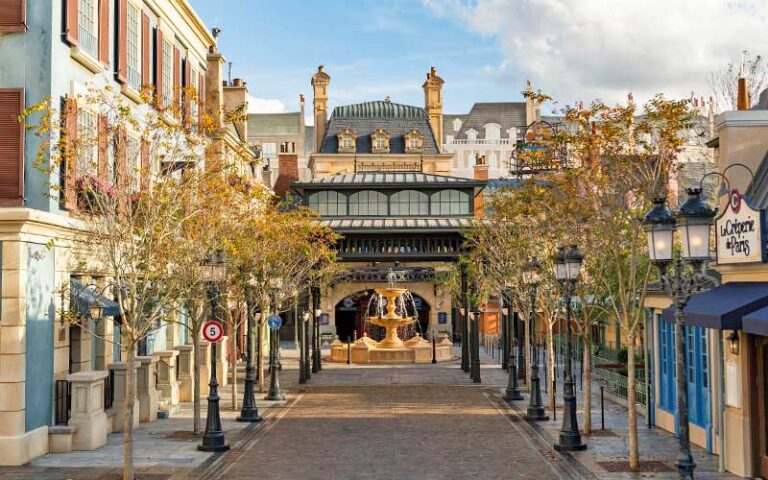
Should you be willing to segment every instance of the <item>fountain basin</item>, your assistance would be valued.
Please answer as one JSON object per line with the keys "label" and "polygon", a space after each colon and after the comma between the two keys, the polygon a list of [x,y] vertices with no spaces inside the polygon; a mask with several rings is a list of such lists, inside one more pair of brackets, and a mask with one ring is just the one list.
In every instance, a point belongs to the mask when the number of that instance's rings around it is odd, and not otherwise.
{"label": "fountain basin", "polygon": [[[346,363],[349,354],[351,353],[351,363],[360,364],[390,364],[431,363],[433,354],[432,343],[423,339],[418,334],[400,347],[390,348],[382,348],[378,346],[383,342],[376,342],[366,336],[359,339],[350,345],[342,342],[337,338],[331,345],[330,362]],[[453,345],[447,337],[437,342],[434,349],[435,357],[437,362],[451,361],[453,357]]]}

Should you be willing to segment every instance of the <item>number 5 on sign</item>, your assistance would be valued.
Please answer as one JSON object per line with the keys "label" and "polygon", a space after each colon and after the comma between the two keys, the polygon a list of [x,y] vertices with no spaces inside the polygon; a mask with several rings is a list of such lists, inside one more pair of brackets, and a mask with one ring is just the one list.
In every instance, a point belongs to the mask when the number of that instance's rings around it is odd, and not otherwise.
{"label": "number 5 on sign", "polygon": [[209,321],[204,324],[203,329],[203,335],[204,339],[211,343],[215,343],[220,341],[223,335],[223,328],[218,322],[214,321]]}

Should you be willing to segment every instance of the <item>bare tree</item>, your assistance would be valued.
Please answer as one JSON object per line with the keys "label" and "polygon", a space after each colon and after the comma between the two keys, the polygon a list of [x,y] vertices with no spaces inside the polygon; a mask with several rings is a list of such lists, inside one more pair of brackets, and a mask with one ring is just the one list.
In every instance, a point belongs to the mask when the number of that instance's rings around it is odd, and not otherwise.
{"label": "bare tree", "polygon": [[761,55],[751,55],[744,49],[740,63],[729,62],[727,67],[712,72],[707,81],[714,98],[716,112],[735,110],[737,105],[737,80],[741,77],[746,78],[750,101],[750,108],[759,102],[760,93],[768,87],[768,66]]}

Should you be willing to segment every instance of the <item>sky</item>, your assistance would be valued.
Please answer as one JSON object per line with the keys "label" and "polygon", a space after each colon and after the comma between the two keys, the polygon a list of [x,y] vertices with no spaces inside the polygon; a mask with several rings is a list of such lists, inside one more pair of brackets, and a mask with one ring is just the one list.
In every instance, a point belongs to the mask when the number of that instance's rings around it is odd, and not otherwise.
{"label": "sky", "polygon": [[297,111],[299,93],[306,95],[308,119],[311,124],[311,76],[321,63],[331,77],[329,99],[331,107],[391,97],[394,102],[423,106],[422,82],[432,64],[446,83],[443,90],[444,113],[467,113],[475,102],[519,101],[527,79],[538,89],[554,98],[550,111],[581,100],[587,103],[598,98],[610,103],[623,102],[630,91],[641,102],[660,92],[675,98],[710,95],[709,74],[740,58],[743,49],[758,55],[765,46],[765,28],[768,23],[768,0],[225,0],[189,0],[207,26],[220,25],[219,49],[232,65],[232,78],[242,78],[248,83],[251,112]]}

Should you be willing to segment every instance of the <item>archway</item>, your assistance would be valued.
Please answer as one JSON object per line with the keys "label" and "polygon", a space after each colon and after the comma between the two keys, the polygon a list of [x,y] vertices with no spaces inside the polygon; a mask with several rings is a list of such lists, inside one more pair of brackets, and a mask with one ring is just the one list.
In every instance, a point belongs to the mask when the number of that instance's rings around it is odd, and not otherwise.
{"label": "archway", "polygon": [[[366,309],[370,309],[369,314],[374,314],[375,307],[370,300],[374,293],[373,289],[359,291],[342,298],[335,306],[335,318],[336,334],[341,341],[353,340],[362,336],[365,329],[365,315]],[[412,293],[414,301],[415,311],[411,311],[413,307],[408,306],[408,315],[418,315],[418,324],[415,329],[424,336],[428,335],[431,308],[428,302],[419,295]],[[374,326],[369,326],[369,333],[375,340],[379,340],[376,334],[382,332],[375,331],[371,333],[370,328],[379,329]]]}

